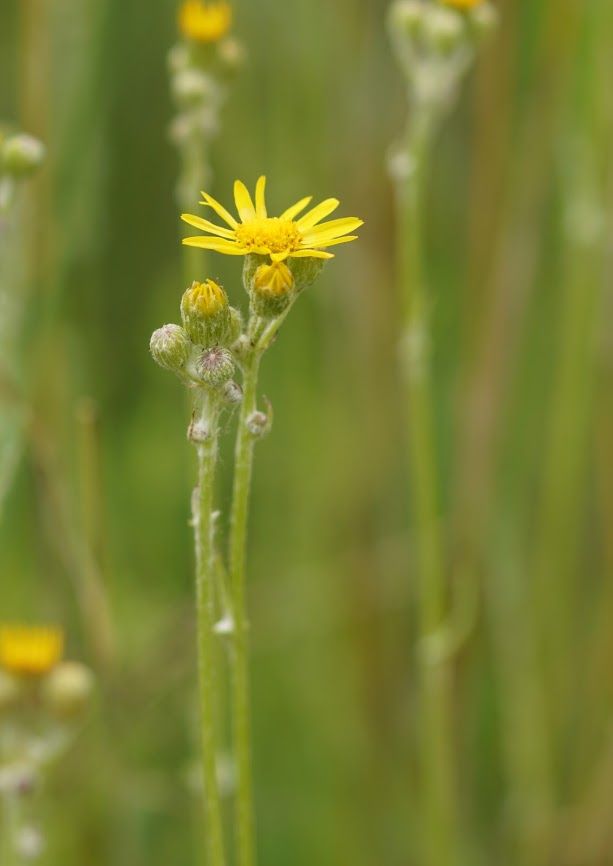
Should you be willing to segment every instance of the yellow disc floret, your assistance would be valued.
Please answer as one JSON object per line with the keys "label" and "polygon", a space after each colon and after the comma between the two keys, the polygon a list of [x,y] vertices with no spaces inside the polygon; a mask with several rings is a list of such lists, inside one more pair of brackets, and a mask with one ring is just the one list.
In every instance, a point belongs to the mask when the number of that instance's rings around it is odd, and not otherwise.
{"label": "yellow disc floret", "polygon": [[236,228],[236,237],[239,244],[251,252],[262,254],[272,253],[276,254],[285,252],[289,254],[300,249],[302,237],[295,223],[286,219],[274,218],[256,219],[242,224]]}
{"label": "yellow disc floret", "polygon": [[311,201],[311,197],[304,197],[287,209],[278,217],[269,217],[267,210],[265,196],[266,177],[262,176],[257,181],[254,201],[244,184],[237,180],[234,185],[234,196],[238,219],[207,193],[203,191],[203,205],[212,209],[227,225],[222,226],[192,214],[183,214],[182,219],[190,225],[203,231],[207,235],[185,238],[183,244],[213,250],[224,254],[244,256],[252,254],[268,255],[273,262],[281,262],[288,258],[311,258],[328,259],[333,257],[327,248],[355,240],[357,236],[349,234],[363,224],[361,219],[351,217],[320,222],[338,208],[339,201],[333,198],[327,199],[300,216]]}
{"label": "yellow disc floret", "polygon": [[202,2],[202,0],[185,0],[179,11],[179,28],[184,37],[197,42],[206,43],[219,42],[228,32],[232,24],[232,9],[229,3],[224,0],[215,0],[215,2]]}
{"label": "yellow disc floret", "polygon": [[64,640],[62,630],[46,627],[5,626],[0,628],[0,666],[11,673],[19,675],[41,676],[52,670],[62,657]]}

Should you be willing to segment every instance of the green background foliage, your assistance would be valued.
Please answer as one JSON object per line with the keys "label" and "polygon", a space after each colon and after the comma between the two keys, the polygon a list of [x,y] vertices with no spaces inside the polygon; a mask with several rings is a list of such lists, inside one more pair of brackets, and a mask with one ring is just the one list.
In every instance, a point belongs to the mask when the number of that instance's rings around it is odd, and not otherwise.
{"label": "green background foliage", "polygon": [[[554,815],[546,863],[603,866],[612,862],[613,743],[611,739],[613,411],[604,243],[579,240],[576,227],[595,206],[610,230],[610,47],[613,23],[607,0],[501,2],[501,22],[435,147],[428,205],[428,271],[442,511],[452,597],[473,593],[467,634],[456,654],[454,712],[462,822],[462,863],[523,865],[520,828],[539,818],[544,787]],[[28,190],[28,269],[19,379],[30,410],[22,459],[0,523],[0,615],[3,620],[55,620],[67,628],[69,655],[89,661],[101,676],[98,707],[71,754],[50,780],[44,807],[51,832],[49,862],[115,866],[196,862],[199,834],[197,803],[187,781],[196,750],[192,553],[188,517],[194,466],[185,434],[188,410],[181,385],[150,362],[148,336],[163,322],[176,321],[184,283],[179,219],[173,189],[179,166],[166,132],[172,115],[165,56],[176,38],[174,2],[128,3],[123,0],[0,0],[0,118],[44,139],[49,149],[48,165]],[[317,284],[302,297],[264,363],[263,388],[276,410],[273,431],[257,448],[249,560],[254,683],[255,773],[261,862],[269,866],[405,866],[419,863],[414,840],[418,816],[414,603],[414,541],[404,427],[408,410],[397,362],[401,301],[395,285],[395,206],[385,156],[406,121],[404,85],[387,44],[384,0],[236,0],[236,31],[249,56],[232,89],[213,153],[213,195],[228,203],[233,180],[268,175],[271,209],[276,212],[306,194],[340,197],[342,214],[365,218],[358,242],[340,250]],[[219,278],[236,304],[246,305],[237,259],[204,254],[194,279]],[[108,651],[102,603],[91,595],[93,579],[106,587],[114,637]],[[219,506],[227,509],[231,461],[226,436]]]}

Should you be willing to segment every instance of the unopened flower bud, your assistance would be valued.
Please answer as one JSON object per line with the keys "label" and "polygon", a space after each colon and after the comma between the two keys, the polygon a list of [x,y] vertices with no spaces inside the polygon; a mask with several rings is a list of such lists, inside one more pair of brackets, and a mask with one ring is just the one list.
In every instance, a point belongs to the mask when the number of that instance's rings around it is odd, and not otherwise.
{"label": "unopened flower bud", "polygon": [[295,288],[297,292],[301,292],[310,286],[320,275],[325,264],[325,260],[313,257],[288,258],[288,266],[291,272],[295,282]]}
{"label": "unopened flower bud", "polygon": [[419,0],[396,0],[396,2],[392,3],[389,12],[389,27],[399,36],[407,36],[414,37],[421,32],[424,15],[424,3]]}
{"label": "unopened flower bud", "polygon": [[226,71],[231,74],[239,70],[245,61],[245,51],[242,44],[235,37],[228,37],[219,43],[218,48],[218,56]]}
{"label": "unopened flower bud", "polygon": [[16,677],[0,669],[0,715],[5,712],[12,710],[18,703],[22,692],[21,683]]}
{"label": "unopened flower bud", "polygon": [[172,80],[173,94],[177,101],[185,105],[196,105],[202,102],[216,103],[220,100],[219,87],[212,78],[201,71],[196,69],[185,69],[175,74]]}
{"label": "unopened flower bud", "polygon": [[174,324],[167,324],[153,332],[150,343],[150,349],[153,359],[162,367],[173,372],[179,372],[184,366],[190,354],[191,344],[188,335],[182,327]]}
{"label": "unopened flower bud", "polygon": [[232,341],[234,322],[230,309],[227,296],[222,287],[209,278],[203,283],[194,282],[190,288],[184,293],[181,303],[181,311],[184,327],[192,342],[205,347],[220,345],[223,346]]}
{"label": "unopened flower bud", "polygon": [[231,379],[235,371],[235,365],[231,353],[223,347],[216,346],[209,349],[204,350],[197,362],[197,370],[200,379],[208,385],[215,387],[219,386]]}
{"label": "unopened flower bud", "polygon": [[451,9],[432,7],[425,21],[425,33],[427,40],[435,51],[445,55],[454,51],[460,43],[466,40],[466,30],[465,21],[461,15]]}
{"label": "unopened flower bud", "polygon": [[254,438],[261,438],[269,433],[272,425],[272,413],[267,414],[260,411],[255,411],[250,414],[246,420],[247,429]]}
{"label": "unopened flower bud", "polygon": [[45,680],[43,687],[43,694],[45,703],[48,709],[52,714],[61,718],[72,718],[82,715],[90,704],[94,686],[94,677],[89,668],[79,662],[63,662],[54,669]]}
{"label": "unopened flower bud", "polygon": [[45,147],[37,138],[24,134],[19,134],[8,137],[2,144],[0,161],[2,169],[7,173],[16,177],[26,177],[38,169],[44,160],[46,153]]}
{"label": "unopened flower bud", "polygon": [[23,862],[32,862],[38,860],[44,852],[45,846],[45,839],[40,829],[32,825],[26,825],[18,828],[15,839],[15,848],[18,855]]}
{"label": "unopened flower bud", "polygon": [[290,302],[295,284],[295,280],[288,266],[283,262],[275,262],[260,265],[255,272],[251,284],[251,296],[254,309],[258,315],[269,318],[273,318],[281,314],[287,307]]}

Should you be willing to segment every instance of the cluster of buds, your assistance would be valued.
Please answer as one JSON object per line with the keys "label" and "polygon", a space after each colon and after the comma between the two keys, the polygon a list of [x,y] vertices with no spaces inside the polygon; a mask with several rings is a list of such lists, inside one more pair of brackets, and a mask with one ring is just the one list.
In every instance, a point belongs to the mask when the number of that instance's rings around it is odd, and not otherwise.
{"label": "cluster of buds", "polygon": [[390,8],[388,21],[391,40],[399,62],[405,74],[409,88],[409,99],[413,105],[426,107],[433,113],[441,113],[453,102],[458,86],[472,63],[477,46],[495,27],[497,20],[496,10],[488,0],[394,0]]}
{"label": "cluster of buds", "polygon": [[171,324],[164,325],[153,333],[150,343],[150,349],[153,359],[162,367],[176,374],[185,384],[208,389],[218,394],[229,404],[240,401],[240,389],[233,379],[236,368],[233,349],[241,334],[242,320],[239,311],[229,305],[227,294],[221,286],[210,279],[202,283],[195,282],[184,292],[181,303],[182,326]]}
{"label": "cluster of buds", "polygon": [[46,153],[44,145],[37,139],[31,136],[21,133],[9,135],[3,135],[0,131],[0,212],[6,209],[11,203],[17,184],[35,173],[43,163]]}
{"label": "cluster of buds", "polygon": [[0,627],[0,794],[16,817],[9,842],[13,855],[24,861],[36,860],[42,852],[44,840],[42,832],[26,816],[26,808],[36,791],[47,766],[58,759],[70,744],[90,705],[94,688],[94,676],[90,669],[80,663],[63,659],[63,635],[58,629],[21,627]]}
{"label": "cluster of buds", "polygon": [[206,185],[210,179],[207,175],[209,168],[201,158],[219,131],[220,113],[227,96],[228,86],[243,62],[242,46],[230,33],[232,25],[232,8],[226,0],[186,0],[180,7],[178,21],[181,40],[170,50],[169,61],[172,95],[177,110],[171,126],[171,138],[181,154],[182,172],[178,187],[178,198],[181,203],[189,202],[194,189]]}

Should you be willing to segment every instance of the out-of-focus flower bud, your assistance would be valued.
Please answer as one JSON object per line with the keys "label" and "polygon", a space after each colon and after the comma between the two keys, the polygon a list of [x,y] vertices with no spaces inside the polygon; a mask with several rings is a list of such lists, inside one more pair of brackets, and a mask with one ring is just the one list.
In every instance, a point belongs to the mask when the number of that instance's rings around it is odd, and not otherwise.
{"label": "out-of-focus flower bud", "polygon": [[71,719],[82,715],[90,705],[95,680],[92,671],[84,665],[78,662],[67,661],[61,663],[48,675],[43,684],[43,699],[49,712],[53,715],[63,719]]}
{"label": "out-of-focus flower bud", "polygon": [[498,22],[498,13],[494,5],[488,2],[483,2],[472,9],[469,15],[469,22],[472,26],[475,36],[479,39],[486,39],[496,29]]}
{"label": "out-of-focus flower bud", "polygon": [[424,23],[425,39],[434,51],[443,55],[450,54],[457,49],[459,45],[467,40],[466,23],[462,15],[451,9],[433,7],[429,12]]}
{"label": "out-of-focus flower bud", "polygon": [[15,177],[25,177],[35,172],[43,163],[46,153],[45,147],[37,138],[24,134],[18,134],[6,138],[2,144],[0,164],[4,172]]}
{"label": "out-of-focus flower bud", "polygon": [[392,3],[389,12],[389,27],[399,36],[405,36],[414,37],[419,35],[421,31],[423,23],[425,10],[424,3],[419,0],[396,0],[396,2]]}

